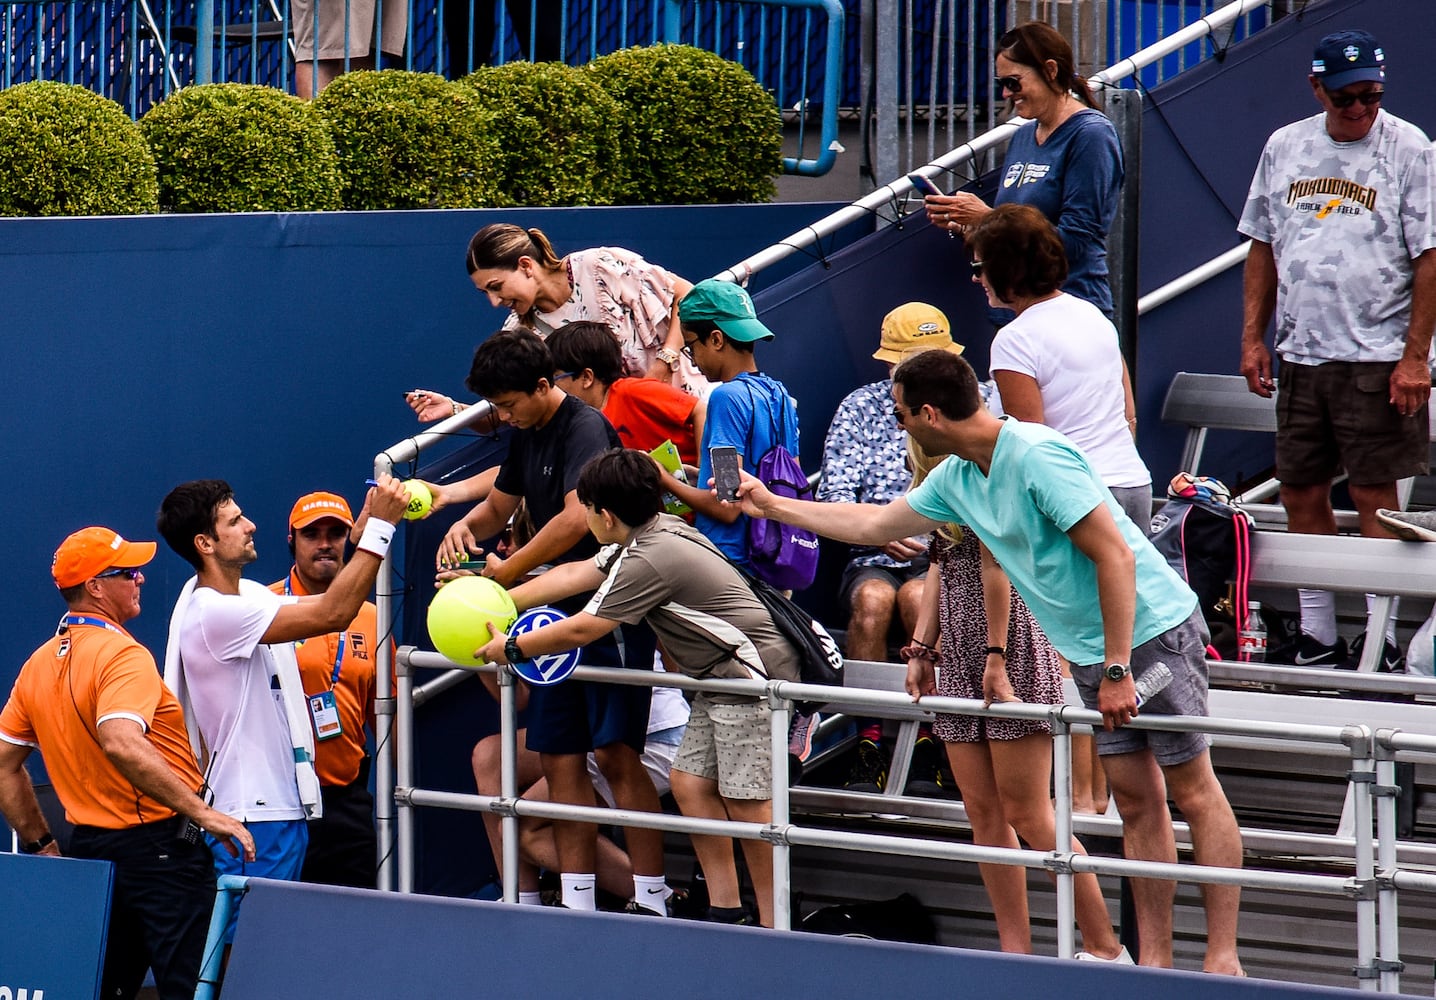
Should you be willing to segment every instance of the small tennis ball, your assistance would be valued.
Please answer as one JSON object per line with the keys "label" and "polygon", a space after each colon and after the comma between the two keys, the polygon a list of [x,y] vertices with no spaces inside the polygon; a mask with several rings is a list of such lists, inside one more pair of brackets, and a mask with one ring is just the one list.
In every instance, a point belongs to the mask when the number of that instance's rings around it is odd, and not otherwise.
{"label": "small tennis ball", "polygon": [[430,604],[427,615],[428,632],[437,651],[456,663],[474,665],[482,663],[472,653],[492,640],[488,626],[491,622],[498,631],[508,633],[517,618],[517,610],[507,591],[495,581],[486,577],[459,577],[445,584],[438,592]]}
{"label": "small tennis ball", "polygon": [[426,483],[417,479],[411,479],[403,482],[403,486],[408,493],[409,498],[404,515],[404,519],[413,520],[424,517],[431,509],[433,498],[431,490]]}

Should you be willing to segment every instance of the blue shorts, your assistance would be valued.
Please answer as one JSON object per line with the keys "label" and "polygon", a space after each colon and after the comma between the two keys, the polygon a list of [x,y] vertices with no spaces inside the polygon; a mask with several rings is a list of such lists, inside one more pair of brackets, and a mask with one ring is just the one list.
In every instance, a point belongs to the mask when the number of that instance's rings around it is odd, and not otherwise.
{"label": "blue shorts", "polygon": [[[1174,675],[1173,681],[1141,706],[1139,714],[1162,715],[1207,716],[1208,671],[1205,650],[1209,637],[1201,612],[1198,608],[1185,622],[1132,649],[1130,665],[1134,679],[1139,679],[1155,662],[1165,663]],[[1124,754],[1149,748],[1160,767],[1175,766],[1196,758],[1210,747],[1210,738],[1207,734],[1135,729],[1123,726],[1109,732],[1099,727],[1095,729],[1095,740],[1099,755]],[[1104,664],[1072,666],[1072,672],[1085,706],[1094,711],[1098,711],[1098,695]]]}
{"label": "blue shorts", "polygon": [[[531,686],[528,707],[527,749],[545,754],[584,754],[603,747],[623,742],[641,755],[646,742],[651,689],[645,686],[614,685],[570,680],[551,686]],[[645,626],[621,626],[624,643],[623,656],[612,634],[582,648],[580,665],[624,667],[653,671],[654,634]]]}
{"label": "blue shorts", "polygon": [[[255,843],[256,856],[254,862],[246,862],[242,855],[234,858],[219,841],[206,833],[205,839],[215,860],[216,875],[231,875],[293,881],[299,880],[308,844],[308,828],[305,819],[284,821],[252,822],[245,824]],[[238,916],[238,900],[236,900],[225,932],[225,942],[232,942]]]}

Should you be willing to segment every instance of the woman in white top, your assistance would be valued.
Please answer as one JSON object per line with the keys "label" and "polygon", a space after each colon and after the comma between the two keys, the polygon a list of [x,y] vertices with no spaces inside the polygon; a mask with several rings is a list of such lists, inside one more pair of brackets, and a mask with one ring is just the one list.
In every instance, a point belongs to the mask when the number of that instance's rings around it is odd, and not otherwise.
{"label": "woman in white top", "polygon": [[[1004,413],[1023,421],[1044,423],[1065,435],[1086,454],[1123,511],[1145,531],[1150,523],[1152,507],[1151,476],[1135,447],[1135,408],[1130,381],[1115,327],[1094,304],[1060,290],[1069,273],[1064,248],[1059,232],[1041,211],[1029,205],[1005,204],[983,217],[968,239],[973,252],[973,279],[982,286],[992,307],[1014,310],[1016,317],[996,333],[990,349],[990,367]],[[1073,808],[1080,812],[1104,813],[1107,796],[1105,776],[1090,737],[1073,737]],[[1063,676],[1071,675],[1064,662]]]}
{"label": "woman in white top", "polygon": [[993,308],[1010,308],[1018,315],[995,335],[990,352],[990,366],[1004,412],[1020,420],[1043,423],[1064,434],[1084,452],[1128,516],[1145,528],[1151,517],[1151,476],[1135,447],[1135,406],[1115,326],[1092,304],[1060,290],[1068,272],[1063,246],[1055,227],[1034,207],[1012,204],[997,207],[978,225],[971,237],[974,278],[983,287]]}

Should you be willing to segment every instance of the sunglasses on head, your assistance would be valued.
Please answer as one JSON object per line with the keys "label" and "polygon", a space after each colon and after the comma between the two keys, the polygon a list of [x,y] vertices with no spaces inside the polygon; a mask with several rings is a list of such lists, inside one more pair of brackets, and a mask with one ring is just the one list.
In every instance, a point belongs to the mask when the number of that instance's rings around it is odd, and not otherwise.
{"label": "sunglasses on head", "polygon": [[1384,89],[1356,94],[1340,94],[1327,90],[1326,95],[1331,104],[1338,109],[1347,109],[1358,101],[1365,107],[1371,107],[1381,102],[1384,97]]}
{"label": "sunglasses on head", "polygon": [[132,582],[136,581],[142,573],[142,568],[116,568],[97,574],[95,578],[100,579],[116,577],[125,577]]}

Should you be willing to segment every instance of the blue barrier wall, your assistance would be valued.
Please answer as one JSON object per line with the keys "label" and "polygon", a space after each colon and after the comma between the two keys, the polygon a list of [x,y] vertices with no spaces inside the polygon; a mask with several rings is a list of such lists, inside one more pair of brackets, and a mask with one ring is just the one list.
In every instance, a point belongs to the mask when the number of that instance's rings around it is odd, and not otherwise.
{"label": "blue barrier wall", "polygon": [[244,902],[224,989],[226,999],[316,996],[401,996],[419,998],[458,996],[581,997],[585,1000],[711,1000],[814,996],[829,1000],[938,996],[998,998],[1160,996],[1167,1000],[1350,1000],[1358,991],[1078,962],[701,923],[376,893],[255,880]]}
{"label": "blue barrier wall", "polygon": [[30,857],[0,852],[0,999],[98,998],[113,874],[110,862],[46,857]]}

